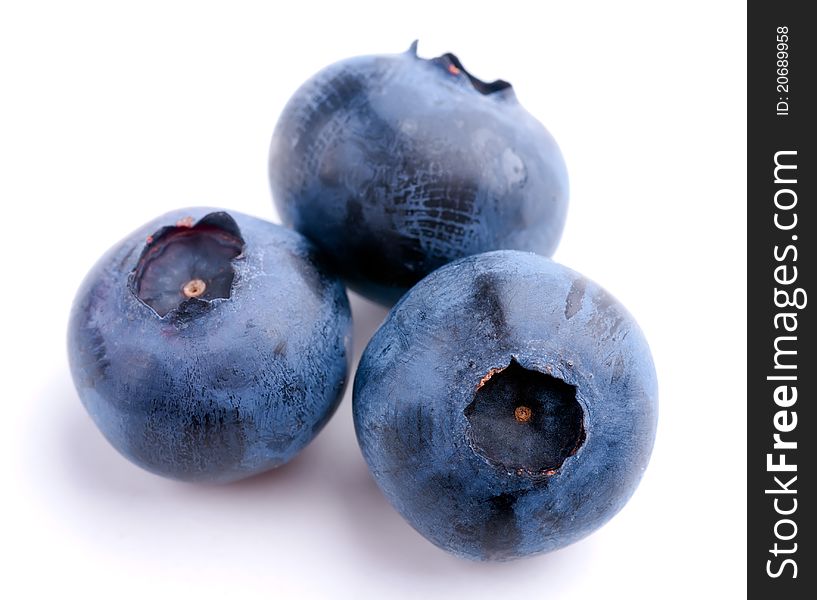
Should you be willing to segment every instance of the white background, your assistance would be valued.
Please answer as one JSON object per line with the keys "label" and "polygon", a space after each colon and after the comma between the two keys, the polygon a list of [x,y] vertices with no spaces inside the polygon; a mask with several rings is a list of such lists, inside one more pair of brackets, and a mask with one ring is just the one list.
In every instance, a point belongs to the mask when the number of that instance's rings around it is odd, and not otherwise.
{"label": "white background", "polygon": [[[211,3],[4,3],[0,16],[0,192],[3,219],[2,352],[4,390],[0,423],[2,596],[163,597],[480,598],[737,598],[745,596],[745,4],[738,2],[532,2],[448,3],[415,1],[398,3]],[[639,489],[624,510],[596,534],[560,552],[507,564],[473,564],[449,556],[420,538],[390,507],[371,481],[354,439],[349,391],[327,430],[293,462],[278,471],[226,487],[193,486],[160,479],[129,464],[104,441],[82,409],[66,367],[65,330],[71,299],[82,277],[104,250],[140,224],[169,209],[190,205],[218,205],[274,219],[266,176],[267,147],[278,114],[291,93],[321,66],[352,55],[403,51],[417,37],[425,58],[453,50],[477,77],[512,81],[522,104],[546,124],[561,146],[571,175],[571,201],[566,231],[555,258],[606,286],[635,314],[653,348],[660,384],[660,425],[652,462]],[[355,359],[386,312],[352,295],[356,333]]]}

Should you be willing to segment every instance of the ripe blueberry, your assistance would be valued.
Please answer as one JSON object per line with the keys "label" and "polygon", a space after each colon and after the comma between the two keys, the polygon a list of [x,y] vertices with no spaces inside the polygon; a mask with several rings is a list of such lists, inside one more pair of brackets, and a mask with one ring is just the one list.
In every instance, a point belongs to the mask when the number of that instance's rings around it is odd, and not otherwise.
{"label": "ripe blueberry", "polygon": [[427,273],[448,262],[467,255],[504,248],[533,251],[548,256],[555,250],[563,229],[568,201],[568,176],[559,148],[547,130],[519,104],[511,86],[506,81],[482,82],[467,72],[453,53],[428,60],[417,57],[416,44],[403,54],[360,57],[341,61],[321,71],[296,91],[279,120],[270,145],[269,172],[273,196],[283,220],[320,245],[354,289],[384,304],[391,304]]}
{"label": "ripe blueberry", "polygon": [[310,242],[295,232],[246,215],[194,207],[170,213],[138,229],[103,256],[86,277],[79,290],[69,320],[68,345],[71,370],[80,398],[100,430],[117,450],[137,464],[157,474],[184,480],[224,482],[245,477],[288,461],[313,438],[331,416],[340,400],[347,373],[351,317],[345,291],[339,280],[328,274]]}
{"label": "ripe blueberry", "polygon": [[429,275],[402,298],[367,345],[355,378],[353,411],[358,439],[373,476],[392,504],[421,534],[443,549],[471,559],[505,560],[557,549],[591,533],[619,511],[634,491],[647,464],[653,444],[657,414],[656,378],[649,348],[634,319],[612,296],[586,278],[544,257],[516,251],[495,251],[458,260]]}

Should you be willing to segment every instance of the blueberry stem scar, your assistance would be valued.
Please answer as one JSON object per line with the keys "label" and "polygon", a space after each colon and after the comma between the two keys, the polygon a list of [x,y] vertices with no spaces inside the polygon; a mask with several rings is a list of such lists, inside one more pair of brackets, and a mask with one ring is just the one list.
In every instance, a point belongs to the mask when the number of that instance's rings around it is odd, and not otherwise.
{"label": "blueberry stem scar", "polygon": [[182,290],[184,295],[188,298],[196,298],[200,296],[205,292],[206,288],[206,283],[202,280],[197,278],[189,281],[183,286]]}
{"label": "blueberry stem scar", "polygon": [[530,421],[532,413],[531,409],[528,406],[520,405],[515,409],[514,414],[516,421],[523,423]]}

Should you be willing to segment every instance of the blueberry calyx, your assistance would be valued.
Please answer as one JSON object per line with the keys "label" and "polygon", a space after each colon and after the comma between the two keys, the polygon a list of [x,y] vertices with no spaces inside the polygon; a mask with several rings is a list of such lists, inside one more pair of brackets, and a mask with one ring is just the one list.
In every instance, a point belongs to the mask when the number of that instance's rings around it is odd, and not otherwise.
{"label": "blueberry calyx", "polygon": [[576,397],[578,388],[552,375],[524,367],[512,358],[506,367],[491,368],[477,384],[473,401],[463,410],[469,424],[468,437],[472,450],[490,463],[518,475],[537,477],[555,475],[568,457],[575,455],[585,441],[584,412]]}
{"label": "blueberry calyx", "polygon": [[226,212],[214,212],[206,215],[194,223],[192,217],[181,219],[171,226],[166,226],[149,236],[135,268],[130,275],[129,284],[131,292],[162,319],[172,313],[185,321],[209,309],[215,299],[230,299],[235,275],[233,261],[243,253],[245,243],[238,226],[234,219]]}
{"label": "blueberry calyx", "polygon": [[[510,83],[504,80],[498,79],[492,82],[486,82],[472,75],[463,65],[456,55],[452,53],[446,53],[440,56],[430,59],[421,59],[440,66],[452,77],[465,76],[473,89],[483,95],[489,95],[498,93],[508,89],[508,94],[512,93],[512,87]],[[407,53],[419,58],[417,54],[418,40],[414,40],[410,46]]]}

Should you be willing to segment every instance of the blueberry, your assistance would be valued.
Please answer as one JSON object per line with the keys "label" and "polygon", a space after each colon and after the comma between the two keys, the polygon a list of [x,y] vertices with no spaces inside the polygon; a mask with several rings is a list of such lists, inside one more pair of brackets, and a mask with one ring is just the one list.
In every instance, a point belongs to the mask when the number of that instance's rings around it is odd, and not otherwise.
{"label": "blueberry", "polygon": [[365,350],[355,378],[353,408],[358,439],[373,476],[392,504],[414,528],[439,547],[470,559],[505,560],[557,549],[588,535],[619,511],[634,491],[649,460],[655,433],[657,413],[656,379],[649,348],[635,320],[609,293],[575,272],[544,257],[517,251],[496,251],[462,259],[441,268],[420,282],[394,307]]}
{"label": "blueberry", "polygon": [[503,248],[533,251],[548,256],[555,250],[564,225],[568,199],[568,177],[558,145],[544,127],[520,105],[507,81],[482,82],[467,72],[453,53],[428,60],[417,57],[416,43],[404,54],[352,58],[327,67],[297,90],[280,117],[271,142],[269,172],[273,196],[283,220],[322,246],[354,290],[382,303],[391,304],[422,277],[442,265],[460,257]]}
{"label": "blueberry", "polygon": [[286,463],[315,436],[333,413],[341,397],[347,375],[351,319],[347,297],[341,282],[327,272],[313,245],[297,233],[249,216],[212,209],[192,208],[169,213],[140,228],[106,253],[87,275],[78,292],[71,313],[68,336],[70,367],[79,396],[99,429],[118,451],[135,463],[154,473],[182,480],[227,482]]}

